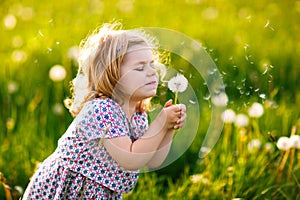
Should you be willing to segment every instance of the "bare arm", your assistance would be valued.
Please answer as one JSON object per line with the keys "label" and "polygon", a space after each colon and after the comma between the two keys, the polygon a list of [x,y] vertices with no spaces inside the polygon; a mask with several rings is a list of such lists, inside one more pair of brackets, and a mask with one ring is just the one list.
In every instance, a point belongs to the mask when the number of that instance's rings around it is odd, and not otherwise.
{"label": "bare arm", "polygon": [[[158,167],[163,163],[167,156],[171,147],[173,137],[174,137],[175,130],[181,128],[184,124],[186,117],[186,109],[184,105],[182,105],[181,116],[176,123],[174,129],[170,129],[166,134],[158,149],[155,154],[147,164],[148,167],[150,168],[154,168]],[[167,105],[166,103],[165,107],[171,105]]]}
{"label": "bare arm", "polygon": [[[169,143],[172,139],[168,133],[173,129],[181,115],[182,106],[175,105],[171,105],[167,107],[164,107],[157,117],[152,123],[149,127],[146,133],[136,141],[132,143],[129,137],[125,136],[116,138],[109,139],[105,139],[103,143],[105,147],[109,153],[120,165],[126,169],[131,170],[136,170],[146,165],[152,158],[161,145],[166,146],[163,144]],[[168,134],[168,140],[164,140]]]}

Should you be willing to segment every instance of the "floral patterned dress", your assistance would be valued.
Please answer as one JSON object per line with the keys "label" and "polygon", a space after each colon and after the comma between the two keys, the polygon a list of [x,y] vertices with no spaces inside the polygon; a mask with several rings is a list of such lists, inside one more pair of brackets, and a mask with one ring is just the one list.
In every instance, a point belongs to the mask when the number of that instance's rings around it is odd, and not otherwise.
{"label": "floral patterned dress", "polygon": [[118,103],[109,98],[101,99],[96,98],[86,103],[80,113],[73,121],[64,135],[59,139],[56,151],[46,159],[32,177],[23,197],[23,199],[50,199],[48,200],[65,199],[122,199],[122,193],[127,193],[131,191],[137,182],[139,171],[130,171],[123,168],[109,155],[105,148],[101,143],[101,138],[112,138],[124,136],[129,136],[133,142],[144,134],[148,127],[147,114],[136,112],[130,121],[127,119],[125,114]]}

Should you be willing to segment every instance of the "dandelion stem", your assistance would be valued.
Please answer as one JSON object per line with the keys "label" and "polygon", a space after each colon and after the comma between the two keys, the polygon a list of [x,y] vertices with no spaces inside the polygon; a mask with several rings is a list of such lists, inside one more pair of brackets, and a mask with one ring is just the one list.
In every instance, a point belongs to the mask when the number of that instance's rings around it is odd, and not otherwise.
{"label": "dandelion stem", "polygon": [[175,92],[175,97],[174,104],[177,104],[178,95],[178,91]]}
{"label": "dandelion stem", "polygon": [[288,174],[287,179],[290,180],[292,172],[293,165],[295,153],[295,148],[294,148],[292,149],[291,150],[290,163],[289,162]]}
{"label": "dandelion stem", "polygon": [[290,149],[288,149],[285,153],[279,167],[278,182],[281,182],[281,180],[284,168],[290,152]]}
{"label": "dandelion stem", "polygon": [[[288,180],[290,180],[293,166],[294,159],[295,153],[295,148],[292,148],[291,151],[290,161],[288,171],[288,177],[287,175]],[[290,136],[291,136],[295,135],[296,131],[296,126],[293,126],[291,132]]]}

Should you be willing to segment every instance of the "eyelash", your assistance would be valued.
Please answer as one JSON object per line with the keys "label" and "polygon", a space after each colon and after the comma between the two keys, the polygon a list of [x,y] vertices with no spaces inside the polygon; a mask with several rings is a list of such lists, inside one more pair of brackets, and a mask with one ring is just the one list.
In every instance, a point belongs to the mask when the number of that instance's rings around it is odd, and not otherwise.
{"label": "eyelash", "polygon": [[[140,66],[135,69],[137,71],[143,71],[146,65],[147,64],[141,64],[143,65],[138,65]],[[152,63],[151,62],[150,67],[155,68],[154,64]]]}

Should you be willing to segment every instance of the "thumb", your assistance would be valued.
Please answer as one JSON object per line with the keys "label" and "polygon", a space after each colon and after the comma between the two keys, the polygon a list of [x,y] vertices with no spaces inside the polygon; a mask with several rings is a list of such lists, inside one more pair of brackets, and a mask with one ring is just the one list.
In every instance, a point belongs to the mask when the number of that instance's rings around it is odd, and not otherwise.
{"label": "thumb", "polygon": [[171,106],[172,104],[172,99],[171,99],[167,101],[164,106],[165,108]]}

